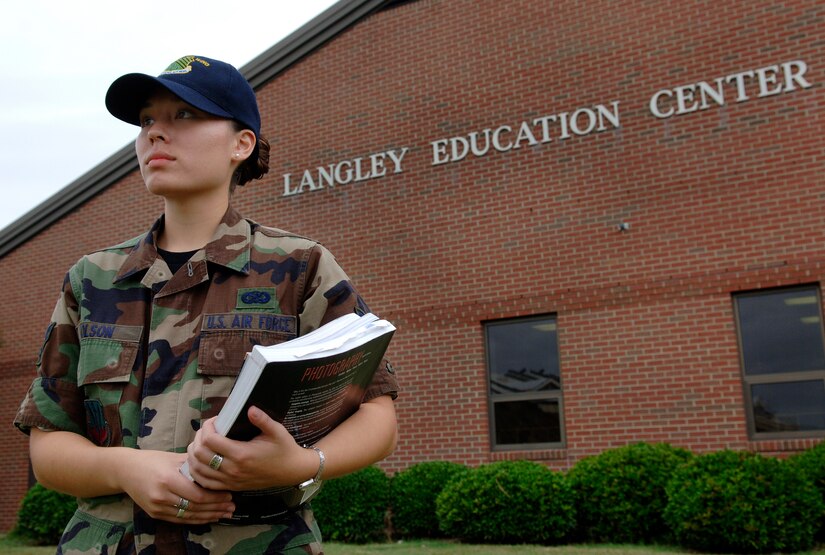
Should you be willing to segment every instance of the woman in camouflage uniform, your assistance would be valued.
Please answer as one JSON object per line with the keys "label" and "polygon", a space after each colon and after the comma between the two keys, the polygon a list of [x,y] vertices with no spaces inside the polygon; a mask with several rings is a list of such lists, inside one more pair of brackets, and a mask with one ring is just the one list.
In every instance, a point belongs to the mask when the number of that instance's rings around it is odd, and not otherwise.
{"label": "woman in camouflage uniform", "polygon": [[[348,312],[364,312],[367,308],[330,252],[314,241],[244,219],[230,205],[231,190],[268,172],[269,145],[260,135],[260,118],[254,92],[236,68],[216,60],[191,55],[175,62],[158,77],[132,73],[115,80],[106,96],[107,109],[119,119],[141,126],[135,147],[146,189],[164,199],[164,213],[143,236],[85,255],[69,270],[38,360],[38,372],[14,423],[30,436],[30,452],[35,475],[44,486],[78,496],[78,509],[62,537],[59,553],[321,553],[320,532],[307,503],[277,514],[228,525],[235,509],[230,491],[266,489],[349,473],[386,457],[394,449],[397,431],[393,400],[398,389],[390,366],[383,363],[356,413],[311,448],[298,445],[284,427],[253,407],[248,416],[263,432],[250,442],[232,441],[215,433],[212,421],[230,392],[245,353],[255,344],[273,344],[302,335]],[[195,483],[178,472],[187,460]]]}

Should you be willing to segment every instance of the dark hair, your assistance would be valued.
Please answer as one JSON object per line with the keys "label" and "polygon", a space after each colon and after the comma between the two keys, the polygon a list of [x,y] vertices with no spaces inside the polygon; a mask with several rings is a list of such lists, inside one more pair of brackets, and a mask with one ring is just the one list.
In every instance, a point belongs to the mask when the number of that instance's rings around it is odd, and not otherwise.
{"label": "dark hair", "polygon": [[[232,188],[245,185],[249,181],[262,178],[269,170],[269,162],[270,146],[268,141],[262,136],[257,138],[257,145],[250,157],[240,164],[233,177]],[[233,122],[237,131],[240,131],[247,128],[238,122]]]}

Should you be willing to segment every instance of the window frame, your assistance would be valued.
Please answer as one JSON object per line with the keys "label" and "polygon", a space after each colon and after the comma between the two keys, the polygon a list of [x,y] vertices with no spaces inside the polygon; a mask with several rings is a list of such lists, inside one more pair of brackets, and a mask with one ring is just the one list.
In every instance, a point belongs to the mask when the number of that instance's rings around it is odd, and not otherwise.
{"label": "window frame", "polygon": [[[492,452],[515,451],[531,451],[551,449],[566,449],[566,436],[563,393],[564,389],[561,363],[559,318],[557,314],[552,313],[483,321],[482,328],[484,343],[487,399],[490,447]],[[556,361],[559,374],[559,388],[555,390],[531,391],[515,393],[492,393],[491,388],[493,375],[491,362],[489,332],[492,327],[503,326],[510,324],[522,324],[530,322],[546,322],[551,321],[556,327]],[[534,401],[536,400],[549,400],[556,401],[558,405],[558,412],[560,441],[556,442],[526,443],[516,443],[496,444],[496,421],[495,405],[499,403],[518,401]]]}
{"label": "window frame", "polygon": [[759,432],[756,428],[752,395],[752,386],[756,385],[794,383],[821,380],[825,388],[825,367],[818,370],[809,370],[805,371],[748,375],[745,366],[745,356],[743,344],[742,324],[740,320],[739,299],[743,298],[798,291],[803,291],[815,294],[817,301],[816,305],[819,313],[819,325],[820,337],[825,349],[825,322],[823,322],[823,312],[821,286],[817,283],[810,283],[798,285],[775,287],[749,291],[735,292],[732,296],[734,317],[736,329],[740,372],[743,390],[743,399],[746,415],[747,431],[749,440],[774,440],[820,438],[825,437],[825,430],[809,430],[766,432]]}

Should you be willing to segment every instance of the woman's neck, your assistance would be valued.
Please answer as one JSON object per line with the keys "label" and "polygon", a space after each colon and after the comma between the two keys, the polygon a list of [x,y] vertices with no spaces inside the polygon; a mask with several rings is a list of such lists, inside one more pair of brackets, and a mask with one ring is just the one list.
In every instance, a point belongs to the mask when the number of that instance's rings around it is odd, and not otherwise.
{"label": "woman's neck", "polygon": [[158,241],[158,246],[163,249],[174,252],[183,252],[197,250],[206,245],[212,238],[229,205],[228,198],[223,202],[214,202],[202,203],[190,198],[183,202],[179,202],[173,199],[165,198],[164,227]]}

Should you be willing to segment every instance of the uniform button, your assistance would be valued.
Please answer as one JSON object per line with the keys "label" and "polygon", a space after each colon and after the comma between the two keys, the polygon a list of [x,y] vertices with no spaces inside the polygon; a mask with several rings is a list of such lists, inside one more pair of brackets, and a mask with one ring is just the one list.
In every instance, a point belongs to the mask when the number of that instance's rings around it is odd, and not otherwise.
{"label": "uniform button", "polygon": [[220,348],[215,349],[215,350],[213,354],[214,358],[218,359],[219,360],[223,360],[225,356],[225,354],[224,349]]}
{"label": "uniform button", "polygon": [[108,369],[109,368],[113,368],[117,367],[118,363],[118,360],[116,359],[110,359],[107,364]]}

